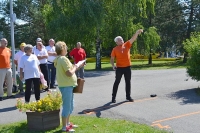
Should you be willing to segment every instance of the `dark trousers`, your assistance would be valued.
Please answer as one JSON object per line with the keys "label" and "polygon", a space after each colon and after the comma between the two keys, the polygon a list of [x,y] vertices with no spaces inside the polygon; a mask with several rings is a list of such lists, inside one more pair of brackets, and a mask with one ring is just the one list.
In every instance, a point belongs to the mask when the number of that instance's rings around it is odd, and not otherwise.
{"label": "dark trousers", "polygon": [[47,64],[40,64],[40,67],[42,74],[43,72],[44,78],[47,82],[47,86],[48,86],[47,88],[42,88],[48,90],[49,87],[49,80],[48,68]]}
{"label": "dark trousers", "polygon": [[118,87],[122,77],[123,74],[124,76],[126,87],[125,87],[126,89],[126,98],[130,98],[131,96],[130,97],[131,93],[131,68],[130,66],[128,67],[118,67],[116,70],[116,74],[115,81],[113,87],[112,98],[115,99],[118,89]]}
{"label": "dark trousers", "polygon": [[40,100],[40,78],[29,78],[31,79],[26,79],[25,82],[26,87],[24,88],[26,88],[25,93],[25,101],[28,102],[30,101],[31,92],[32,84],[34,85],[34,89],[35,97],[36,100]]}
{"label": "dark trousers", "polygon": [[55,69],[53,62],[52,64],[48,64],[48,69],[49,79],[50,87],[53,87],[55,84],[56,71],[56,67]]}

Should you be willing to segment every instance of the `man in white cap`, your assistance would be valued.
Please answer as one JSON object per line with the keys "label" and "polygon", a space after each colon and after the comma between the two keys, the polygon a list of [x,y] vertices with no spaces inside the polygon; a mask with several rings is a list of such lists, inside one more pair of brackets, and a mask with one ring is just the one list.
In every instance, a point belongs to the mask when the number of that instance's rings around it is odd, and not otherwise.
{"label": "man in white cap", "polygon": [[[33,50],[33,54],[36,48],[37,42],[42,42],[42,39],[41,38],[37,38],[36,41],[36,45],[34,46],[32,52]],[[44,44],[42,47],[43,48],[45,48]]]}
{"label": "man in white cap", "polygon": [[26,45],[26,43],[21,43],[20,46],[20,50],[15,54],[14,58],[14,62],[17,67],[17,71],[18,73],[16,77],[17,79],[17,81],[19,85],[20,94],[24,94],[23,86],[23,82],[20,80],[19,76],[20,68],[18,67],[20,62],[21,57],[24,55],[25,55],[24,48]]}

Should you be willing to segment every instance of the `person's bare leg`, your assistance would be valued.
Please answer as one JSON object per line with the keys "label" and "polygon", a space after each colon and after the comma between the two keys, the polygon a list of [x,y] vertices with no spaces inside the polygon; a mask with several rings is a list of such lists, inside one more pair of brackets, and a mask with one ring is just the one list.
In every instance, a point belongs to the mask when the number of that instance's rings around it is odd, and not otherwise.
{"label": "person's bare leg", "polygon": [[69,123],[69,119],[70,115],[67,117],[62,117],[62,126],[65,127],[67,127],[65,126]]}

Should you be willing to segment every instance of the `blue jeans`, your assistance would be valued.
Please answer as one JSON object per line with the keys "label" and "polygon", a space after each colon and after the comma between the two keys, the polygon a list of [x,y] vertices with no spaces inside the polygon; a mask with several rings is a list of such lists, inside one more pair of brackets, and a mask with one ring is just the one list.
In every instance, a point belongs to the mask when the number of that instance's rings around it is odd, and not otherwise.
{"label": "blue jeans", "polygon": [[46,64],[48,65],[48,69],[49,79],[50,87],[53,87],[55,84],[56,71],[56,67],[55,69],[53,62],[52,64]]}
{"label": "blue jeans", "polygon": [[69,86],[65,87],[59,87],[60,91],[62,95],[63,108],[62,111],[62,117],[68,117],[72,112],[74,108],[74,103],[73,99],[74,95],[73,92],[73,88],[72,86]]}

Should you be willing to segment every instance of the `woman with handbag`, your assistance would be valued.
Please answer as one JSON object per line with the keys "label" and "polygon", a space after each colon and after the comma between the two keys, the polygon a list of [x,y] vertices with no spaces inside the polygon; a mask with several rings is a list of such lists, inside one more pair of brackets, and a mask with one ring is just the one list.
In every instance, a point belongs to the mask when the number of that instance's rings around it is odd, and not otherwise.
{"label": "woman with handbag", "polygon": [[62,131],[72,132],[76,131],[73,128],[77,127],[77,125],[73,125],[69,120],[70,119],[70,115],[72,112],[74,107],[73,104],[73,92],[74,86],[77,86],[77,78],[75,72],[78,68],[82,67],[85,64],[81,64],[81,66],[75,65],[74,66],[66,56],[67,52],[67,47],[65,43],[65,42],[60,41],[55,44],[55,48],[57,55],[57,56],[54,61],[54,65],[56,68],[56,78],[58,85],[60,91],[62,95],[63,106],[62,113],[62,122],[63,128],[62,126]]}

